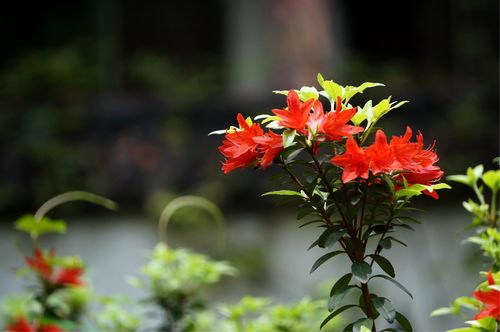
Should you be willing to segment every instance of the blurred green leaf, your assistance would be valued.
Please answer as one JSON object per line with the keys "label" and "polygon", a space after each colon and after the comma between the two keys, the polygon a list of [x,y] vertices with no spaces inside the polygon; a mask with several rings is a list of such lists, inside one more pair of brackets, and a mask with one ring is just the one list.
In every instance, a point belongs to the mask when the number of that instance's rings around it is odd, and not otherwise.
{"label": "blurred green leaf", "polygon": [[26,214],[20,218],[15,222],[15,228],[20,231],[26,232],[32,237],[36,239],[41,235],[48,233],[57,233],[61,234],[65,233],[67,228],[65,221],[61,220],[54,220],[47,217],[44,217],[40,220],[35,219],[33,215]]}

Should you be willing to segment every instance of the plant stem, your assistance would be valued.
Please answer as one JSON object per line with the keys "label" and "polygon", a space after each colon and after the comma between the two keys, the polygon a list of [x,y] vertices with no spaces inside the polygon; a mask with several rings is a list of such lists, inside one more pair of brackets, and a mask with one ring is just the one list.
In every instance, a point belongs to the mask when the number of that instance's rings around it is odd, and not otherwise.
{"label": "plant stem", "polygon": [[361,286],[362,294],[365,306],[365,312],[368,318],[370,318],[373,320],[373,324],[372,331],[374,332],[376,331],[375,322],[375,314],[372,309],[371,295],[370,294],[367,283],[362,283]]}
{"label": "plant stem", "polygon": [[380,246],[380,242],[384,239],[394,218],[394,209],[391,209],[391,213],[389,217],[389,219],[385,227],[384,231],[379,239],[370,263],[370,266],[373,266],[374,261],[376,256],[379,255],[383,248]]}
{"label": "plant stem", "polygon": [[[288,166],[289,165],[285,164],[283,160],[281,160],[280,164],[282,167],[287,173],[295,184],[301,188],[304,192],[310,201],[312,202],[313,198],[313,196],[305,187],[300,180],[291,170]],[[321,206],[318,210],[318,211],[322,218],[329,227],[333,227],[334,225],[332,221],[330,219],[325,209]],[[341,238],[338,242],[339,242],[341,246],[352,261],[353,258],[350,252],[348,252],[345,243]]]}
{"label": "plant stem", "polygon": [[490,225],[494,228],[496,228],[498,219],[497,206],[496,208],[497,202],[497,195],[498,191],[497,190],[493,190],[492,193],[491,209],[490,216],[490,223],[493,225]]}
{"label": "plant stem", "polygon": [[306,149],[309,153],[313,161],[322,181],[328,190],[329,193],[338,211],[343,220],[346,225],[349,225],[349,221],[346,217],[339,203],[334,194],[334,192],[333,188],[328,180],[324,171],[311,148],[307,147]]}

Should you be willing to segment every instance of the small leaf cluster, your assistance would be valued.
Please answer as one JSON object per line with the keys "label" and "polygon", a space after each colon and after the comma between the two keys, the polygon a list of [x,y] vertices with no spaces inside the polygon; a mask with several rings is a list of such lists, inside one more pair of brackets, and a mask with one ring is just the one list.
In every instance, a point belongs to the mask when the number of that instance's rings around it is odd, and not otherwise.
{"label": "small leaf cluster", "polygon": [[[461,183],[471,188],[476,197],[463,202],[463,207],[474,216],[469,227],[476,231],[476,235],[467,238],[463,243],[473,243],[479,245],[484,255],[490,258],[488,272],[481,272],[488,275],[488,281],[480,284],[473,293],[473,297],[463,296],[455,299],[450,306],[436,309],[430,315],[435,316],[450,314],[461,315],[461,307],[481,312],[472,320],[465,321],[470,327],[454,329],[449,331],[458,332],[496,332],[499,326],[500,314],[500,269],[500,235],[498,227],[500,212],[498,201],[498,192],[500,188],[500,170],[490,170],[485,172],[482,164],[472,167],[468,167],[466,174],[447,176],[449,180]],[[487,297],[497,303],[485,303],[482,294],[488,294]],[[497,297],[496,301],[492,298]]]}
{"label": "small leaf cluster", "polygon": [[167,331],[175,331],[186,328],[191,324],[195,312],[204,306],[200,294],[206,286],[218,282],[223,275],[235,275],[236,270],[226,262],[220,261],[213,261],[203,255],[192,252],[186,249],[172,249],[163,243],[159,243],[152,252],[149,261],[141,270],[143,278],[129,278],[130,283],[134,286],[147,289],[149,294],[148,302],[152,303],[161,309],[163,313],[163,329]]}

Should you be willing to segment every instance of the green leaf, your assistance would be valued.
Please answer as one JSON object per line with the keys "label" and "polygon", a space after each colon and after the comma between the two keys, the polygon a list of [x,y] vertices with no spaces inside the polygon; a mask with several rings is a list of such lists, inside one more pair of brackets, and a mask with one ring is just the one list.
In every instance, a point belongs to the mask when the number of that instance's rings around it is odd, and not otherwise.
{"label": "green leaf", "polygon": [[398,243],[402,245],[403,246],[407,247],[406,243],[391,236],[390,236],[388,237],[387,238],[387,239],[391,239],[390,240]]}
{"label": "green leaf", "polygon": [[61,220],[54,220],[44,216],[41,220],[36,220],[33,215],[26,214],[19,219],[15,223],[15,228],[20,231],[26,232],[36,239],[41,235],[48,233],[57,233],[61,234],[65,233],[67,228],[65,221]]}
{"label": "green leaf", "polygon": [[313,220],[305,222],[298,227],[299,228],[301,228],[314,223],[324,223],[324,221],[320,220]]}
{"label": "green leaf", "polygon": [[441,307],[436,309],[431,312],[430,317],[440,316],[445,315],[455,315],[455,311],[454,307]]}
{"label": "green leaf", "polygon": [[396,317],[395,317],[397,321],[406,332],[413,332],[412,326],[411,325],[408,319],[402,314],[398,312],[396,312]]}
{"label": "green leaf", "polygon": [[379,277],[390,281],[407,294],[413,299],[413,297],[411,293],[401,284],[394,279],[385,275],[378,274],[380,275],[375,275],[369,278],[372,279]]}
{"label": "green leaf", "polygon": [[328,303],[328,309],[329,311],[333,311],[338,305],[350,290],[354,288],[356,286],[350,285],[337,289],[330,297]]}
{"label": "green leaf", "polygon": [[482,177],[483,182],[494,192],[498,192],[500,185],[500,170],[490,170],[486,172],[485,172]]}
{"label": "green leaf", "polygon": [[390,238],[385,238],[379,242],[379,245],[384,249],[390,249],[392,245],[391,240]]}
{"label": "green leaf", "polygon": [[464,184],[468,186],[473,186],[473,182],[475,182],[467,176],[465,175],[451,175],[446,177],[447,180],[450,181],[458,182]]}
{"label": "green leaf", "polygon": [[344,253],[344,251],[339,251],[341,250],[337,251],[331,252],[320,257],[313,265],[310,271],[310,273],[312,273],[320,266],[328,260],[340,254]]}
{"label": "green leaf", "polygon": [[294,139],[296,135],[296,132],[297,131],[288,129],[284,131],[282,135],[283,135],[283,148],[287,148],[293,145],[294,143]]}
{"label": "green leaf", "polygon": [[[447,332],[485,332],[484,329],[477,328],[473,327],[466,327],[464,328],[460,328],[448,330]],[[490,332],[494,332],[496,331],[492,331]]]}
{"label": "green leaf", "polygon": [[394,320],[396,316],[396,311],[388,299],[381,297],[372,296],[372,302],[375,308],[382,316],[387,322],[392,323]]}
{"label": "green leaf", "polygon": [[320,326],[320,329],[324,327],[328,322],[341,313],[346,310],[353,307],[357,307],[357,305],[345,305],[338,309],[333,312],[326,317],[323,321]]}
{"label": "green leaf", "polygon": [[337,290],[346,286],[347,286],[352,278],[352,273],[349,273],[339,278],[333,286],[330,292],[330,296],[332,296]]}
{"label": "green leaf", "polygon": [[304,198],[307,196],[304,193],[291,190],[278,190],[276,191],[267,192],[261,195],[262,196],[278,195],[279,196],[298,196]]}
{"label": "green leaf", "polygon": [[316,240],[309,246],[307,250],[309,251],[311,249],[318,245],[318,241],[319,241],[318,239]]}
{"label": "green leaf", "polygon": [[362,318],[354,322],[353,328],[353,332],[363,332],[362,328],[365,327],[365,328],[368,327],[370,332],[373,324],[373,320],[368,318]]}
{"label": "green leaf", "polygon": [[362,283],[366,283],[369,279],[369,275],[373,272],[369,264],[364,261],[360,261],[358,262],[354,262],[351,267],[352,274]]}
{"label": "green leaf", "polygon": [[209,133],[208,136],[213,135],[217,135],[226,134],[228,130],[227,129],[223,129],[221,130],[216,130]]}
{"label": "green leaf", "polygon": [[392,195],[394,196],[395,194],[395,189],[394,184],[391,178],[385,174],[383,174],[383,177],[384,181],[387,185],[390,190]]}
{"label": "green leaf", "polygon": [[388,260],[384,257],[379,255],[375,256],[372,255],[372,256],[377,264],[380,266],[383,271],[393,278],[395,277],[395,272],[393,267],[389,260]]}
{"label": "green leaf", "polygon": [[336,243],[336,242],[342,238],[342,237],[346,232],[346,230],[333,231],[330,229],[328,229],[321,235],[319,239],[318,246],[322,248],[326,248],[330,247]]}
{"label": "green leaf", "polygon": [[420,224],[422,223],[418,220],[412,217],[408,216],[399,216],[397,219],[401,220],[400,221],[404,220],[410,222],[418,224]]}
{"label": "green leaf", "polygon": [[455,299],[454,303],[458,304],[458,305],[469,309],[476,310],[481,307],[481,302],[480,302],[474,298],[463,296],[456,299]]}

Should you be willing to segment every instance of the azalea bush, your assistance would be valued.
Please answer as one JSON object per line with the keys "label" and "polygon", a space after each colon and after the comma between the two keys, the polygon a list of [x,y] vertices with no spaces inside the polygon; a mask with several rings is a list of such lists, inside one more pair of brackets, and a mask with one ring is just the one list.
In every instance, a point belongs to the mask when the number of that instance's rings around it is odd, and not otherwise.
{"label": "azalea bush", "polygon": [[498,203],[498,193],[500,189],[500,170],[489,170],[485,172],[482,164],[473,167],[469,167],[464,175],[449,175],[448,179],[468,186],[473,190],[475,197],[463,202],[463,207],[474,216],[469,227],[476,231],[475,235],[467,238],[464,242],[477,244],[487,259],[484,264],[486,271],[480,273],[487,279],[478,285],[472,293],[472,297],[464,296],[455,299],[450,307],[444,307],[434,310],[431,315],[436,316],[447,314],[461,315],[461,308],[471,309],[477,312],[472,318],[467,321],[470,327],[454,329],[449,331],[460,332],[496,332],[500,325],[500,241],[499,224],[500,211]]}
{"label": "azalea bush", "polygon": [[[387,330],[394,330],[396,320],[402,330],[411,331],[412,327],[404,315],[395,309],[389,299],[372,291],[371,282],[377,279],[389,281],[411,297],[410,292],[395,279],[396,270],[383,253],[394,245],[406,245],[398,238],[399,230],[412,230],[411,224],[419,222],[409,215],[410,204],[415,196],[425,195],[438,199],[437,190],[450,187],[440,182],[443,172],[437,164],[438,158],[434,145],[425,146],[423,134],[419,133],[413,139],[413,130],[408,126],[402,135],[388,138],[384,130],[377,127],[378,121],[390,111],[402,107],[406,102],[393,102],[390,97],[375,103],[370,100],[359,106],[353,102],[353,97],[381,84],[368,82],[358,86],[343,86],[317,75],[321,90],[311,87],[274,92],[286,96],[287,106],[271,110],[273,114],[260,114],[253,119],[237,114],[237,125],[212,133],[226,136],[218,150],[225,157],[221,170],[225,173],[250,167],[264,170],[272,165],[281,169],[284,175],[282,187],[263,195],[277,195],[294,202],[299,208],[298,219],[306,219],[302,226],[313,225],[319,228],[318,238],[309,248],[319,247],[328,251],[312,265],[311,273],[336,256],[345,255],[352,261],[345,274],[332,285],[327,307],[330,313],[319,326],[323,327],[335,317],[347,310],[357,310],[358,318],[346,326],[345,330],[381,330],[379,320],[386,320]],[[346,293],[359,293],[359,301],[345,303]]]}

